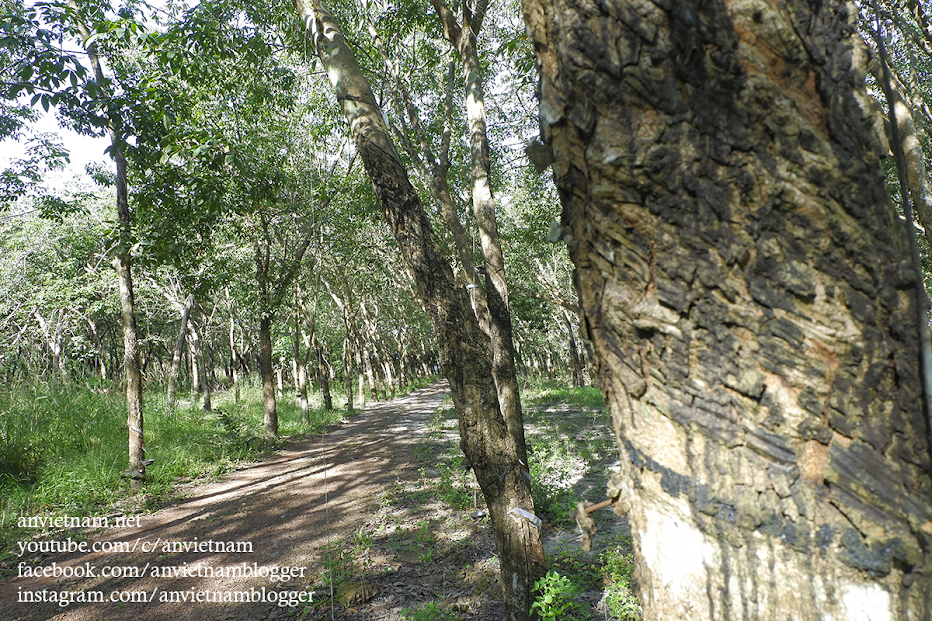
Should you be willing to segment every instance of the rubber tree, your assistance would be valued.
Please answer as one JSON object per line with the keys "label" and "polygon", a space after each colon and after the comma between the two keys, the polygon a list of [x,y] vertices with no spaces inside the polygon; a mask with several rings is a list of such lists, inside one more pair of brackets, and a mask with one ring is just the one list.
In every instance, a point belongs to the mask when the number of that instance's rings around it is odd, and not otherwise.
{"label": "rubber tree", "polygon": [[[31,105],[41,104],[47,111],[53,105],[82,133],[107,132],[111,140],[109,153],[114,162],[118,222],[113,262],[119,284],[124,346],[124,377],[127,405],[129,468],[124,474],[131,478],[133,487],[139,487],[145,478],[142,407],[142,385],[132,278],[133,221],[128,199],[126,147],[131,126],[122,107],[124,101],[119,90],[120,84],[106,77],[96,37],[119,25],[125,39],[131,39],[143,31],[131,16],[111,20],[106,11],[110,7],[88,2],[79,6],[72,0],[40,3],[27,7],[17,2],[5,2],[3,48],[16,51],[5,75],[3,98],[11,100],[22,94],[32,94]],[[74,53],[65,50],[62,44],[66,39],[82,47],[91,66],[90,75]]]}
{"label": "rubber tree", "polygon": [[465,290],[456,284],[450,267],[393,142],[374,95],[338,25],[319,0],[298,1],[295,5],[316,47],[318,56],[326,69],[355,141],[356,149],[369,176],[383,215],[391,228],[417,287],[417,294],[431,320],[438,347],[441,369],[449,381],[459,419],[460,445],[475,472],[490,513],[501,565],[503,594],[509,620],[528,619],[533,581],[542,574],[544,559],[537,526],[521,514],[533,509],[528,471],[503,416],[489,356],[488,337],[481,332]]}
{"label": "rubber tree", "polygon": [[561,235],[578,270],[581,304],[597,370],[618,439],[621,468],[608,489],[630,521],[636,550],[636,572],[645,619],[702,618],[888,619],[927,618],[932,614],[932,497],[930,454],[919,372],[916,282],[905,231],[887,196],[879,162],[882,129],[864,90],[866,51],[854,27],[853,5],[835,1],[782,4],[765,0],[584,3],[573,0],[524,0],[523,9],[540,70],[540,125],[563,206]]}
{"label": "rubber tree", "polygon": [[167,379],[167,391],[166,404],[170,412],[174,410],[176,403],[175,395],[176,391],[177,380],[189,317],[195,303],[194,294],[190,294],[185,300],[181,308],[181,318],[179,331],[173,351],[172,360],[169,375]]}
{"label": "rubber tree", "polygon": [[143,382],[138,341],[132,270],[133,220],[130,210],[127,180],[127,162],[125,151],[128,135],[118,106],[106,86],[110,81],[105,75],[97,44],[93,40],[84,15],[76,3],[70,0],[69,5],[74,13],[75,25],[83,40],[97,85],[104,99],[106,126],[111,142],[110,153],[116,168],[115,182],[118,222],[118,239],[115,246],[112,264],[116,272],[119,284],[124,350],[124,382],[126,391],[129,465],[124,475],[130,478],[132,487],[137,490],[145,480],[145,459],[143,417]]}
{"label": "rubber tree", "polygon": [[477,224],[484,265],[487,313],[490,319],[488,329],[493,361],[493,370],[505,418],[518,446],[524,450],[523,417],[515,367],[515,356],[505,263],[495,210],[484,89],[484,74],[479,58],[478,38],[488,7],[488,0],[479,0],[474,3],[462,2],[461,15],[457,15],[444,0],[430,0],[443,28],[444,36],[459,56],[466,90],[466,114],[470,147],[471,195],[473,211]]}

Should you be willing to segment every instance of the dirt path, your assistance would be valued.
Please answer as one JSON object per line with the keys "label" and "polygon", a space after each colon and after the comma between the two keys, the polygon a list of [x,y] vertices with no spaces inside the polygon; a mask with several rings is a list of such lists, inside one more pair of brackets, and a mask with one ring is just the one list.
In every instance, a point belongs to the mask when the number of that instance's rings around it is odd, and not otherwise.
{"label": "dirt path", "polygon": [[[124,553],[25,554],[12,577],[0,584],[0,619],[12,621],[40,620],[97,621],[136,619],[144,621],[227,620],[259,620],[283,618],[370,619],[399,619],[399,604],[413,587],[434,591],[433,597],[443,597],[453,586],[454,559],[420,557],[421,574],[406,576],[405,548],[391,559],[370,558],[373,547],[362,545],[357,553],[382,571],[380,579],[367,588],[380,597],[380,606],[369,605],[365,612],[331,606],[280,606],[269,601],[205,602],[204,598],[235,598],[244,591],[254,598],[303,593],[316,589],[315,602],[328,598],[325,569],[333,573],[356,561],[339,555],[336,543],[347,541],[368,524],[374,533],[386,516],[381,505],[388,491],[419,476],[413,453],[447,392],[444,384],[437,384],[400,399],[371,407],[325,435],[298,442],[272,459],[240,469],[220,482],[193,488],[183,502],[140,518],[139,528],[105,529],[87,532],[87,546],[108,542],[126,542],[135,549]],[[36,567],[70,576],[16,577],[19,572]],[[288,567],[288,581],[275,581],[261,575],[273,567]],[[77,600],[62,607],[58,601],[24,602],[23,598],[59,598],[67,591]],[[495,610],[466,612],[462,618],[495,619]],[[490,538],[487,527],[460,535],[474,539]],[[75,578],[68,572],[89,570],[94,577]],[[148,601],[109,601],[113,598],[139,600],[143,593]],[[102,596],[107,602],[79,601]],[[106,577],[105,572],[124,576]]]}

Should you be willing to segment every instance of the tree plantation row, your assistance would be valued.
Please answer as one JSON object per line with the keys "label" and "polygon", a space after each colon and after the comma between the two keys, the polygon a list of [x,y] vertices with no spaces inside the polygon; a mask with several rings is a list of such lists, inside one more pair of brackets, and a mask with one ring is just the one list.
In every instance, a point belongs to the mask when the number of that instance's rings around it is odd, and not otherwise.
{"label": "tree plantation row", "polygon": [[[591,376],[606,396],[621,459],[607,489],[616,511],[631,521],[640,602],[646,619],[705,618],[894,619],[932,616],[932,352],[922,266],[932,221],[925,158],[931,29],[922,3],[783,3],[759,0],[464,1],[237,3],[220,0],[159,6],[69,0],[29,3],[3,0],[4,103],[0,129],[33,147],[1,177],[7,193],[3,365],[9,383],[44,373],[58,381],[91,373],[120,379],[126,393],[129,476],[138,488],[145,480],[143,384],[164,380],[170,406],[181,367],[208,407],[210,386],[260,368],[266,436],[278,434],[276,383],[291,382],[302,401],[309,381],[341,380],[350,403],[391,394],[395,383],[436,367],[447,378],[459,421],[460,445],[482,491],[498,551],[503,601],[509,621],[530,618],[533,586],[547,568],[534,508],[517,371]],[[108,135],[112,164],[91,171],[102,191],[51,192],[38,181],[66,157],[52,138],[30,135],[25,125],[40,105],[79,132]]]}
{"label": "tree plantation row", "polygon": [[[437,373],[436,352],[425,316],[412,296],[412,285],[386,233],[364,213],[348,216],[345,228],[328,233],[317,231],[293,283],[285,289],[271,329],[273,382],[278,389],[321,390],[327,403],[329,381],[348,382],[350,407],[389,397],[409,379]],[[4,316],[3,381],[8,386],[34,381],[83,383],[92,378],[119,383],[122,371],[122,337],[118,311],[118,294],[109,263],[103,260],[107,251],[107,219],[113,217],[113,206],[104,190],[84,188],[82,211],[53,222],[40,217],[26,201],[19,216],[4,220],[3,297]],[[237,228],[216,234],[226,236],[213,256],[192,275],[171,266],[139,266],[135,289],[143,335],[140,341],[141,370],[147,383],[162,386],[171,402],[196,392],[208,410],[210,389],[233,388],[243,376],[259,373],[259,320],[256,314],[256,269],[250,239],[236,239]],[[531,295],[548,296],[548,285],[570,297],[567,263],[547,245],[544,254],[519,251],[514,255],[535,260],[535,269],[514,269],[529,276],[525,282],[530,295],[520,302],[519,364],[525,375],[564,375],[572,370],[568,311]],[[267,240],[274,270],[287,262],[289,249],[277,245],[274,238]],[[296,218],[283,215],[268,224],[284,230],[272,232],[284,241]],[[539,218],[537,235],[546,236],[546,211]]]}

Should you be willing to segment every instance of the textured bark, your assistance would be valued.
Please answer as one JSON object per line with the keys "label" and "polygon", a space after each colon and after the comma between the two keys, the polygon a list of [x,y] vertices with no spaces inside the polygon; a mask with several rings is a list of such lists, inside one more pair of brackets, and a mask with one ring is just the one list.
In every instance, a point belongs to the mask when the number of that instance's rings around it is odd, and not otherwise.
{"label": "textured bark", "polygon": [[641,1],[524,0],[524,12],[541,67],[540,120],[564,208],[562,233],[579,273],[580,296],[595,366],[618,436],[622,467],[609,487],[629,516],[636,547],[636,570],[645,619],[928,619],[932,613],[932,484],[919,378],[917,304],[906,234],[886,196],[878,160],[878,123],[863,89],[865,49],[855,33],[853,7],[833,0],[809,4],[761,0]]}
{"label": "textured bark", "polygon": [[297,0],[296,5],[309,30],[333,84],[384,215],[393,232],[416,283],[419,298],[431,320],[439,350],[441,368],[448,379],[458,415],[462,449],[474,469],[490,513],[501,564],[503,595],[509,620],[527,619],[531,601],[530,588],[543,569],[543,553],[536,527],[511,511],[515,509],[533,510],[526,466],[518,457],[518,449],[502,415],[488,351],[488,340],[480,329],[464,289],[458,287],[427,216],[390,137],[373,94],[337,24],[318,0]]}
{"label": "textured bark", "polygon": [[[174,410],[176,403],[176,388],[178,375],[185,337],[187,330],[188,320],[195,301],[193,294],[188,296],[182,308],[181,324],[173,355],[168,381],[166,403],[170,412]],[[231,336],[232,334],[232,322],[231,324]],[[232,335],[231,337],[231,347],[232,345]]]}

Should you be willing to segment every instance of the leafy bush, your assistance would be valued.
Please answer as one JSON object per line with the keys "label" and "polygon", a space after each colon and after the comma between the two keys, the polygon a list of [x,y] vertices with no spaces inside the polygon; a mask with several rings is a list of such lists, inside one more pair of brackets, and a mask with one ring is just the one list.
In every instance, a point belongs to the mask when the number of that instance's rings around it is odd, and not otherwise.
{"label": "leafy bush", "polygon": [[581,592],[579,587],[570,577],[562,575],[554,570],[550,570],[544,577],[535,582],[533,590],[539,593],[531,607],[531,612],[539,615],[542,621],[579,621],[580,617],[573,614],[581,611],[581,604],[576,601]]}
{"label": "leafy bush", "polygon": [[466,490],[463,486],[455,481],[456,473],[450,466],[441,464],[437,466],[440,473],[440,480],[437,486],[437,494],[440,499],[451,507],[462,510],[469,509],[472,505],[474,500],[473,495]]}

